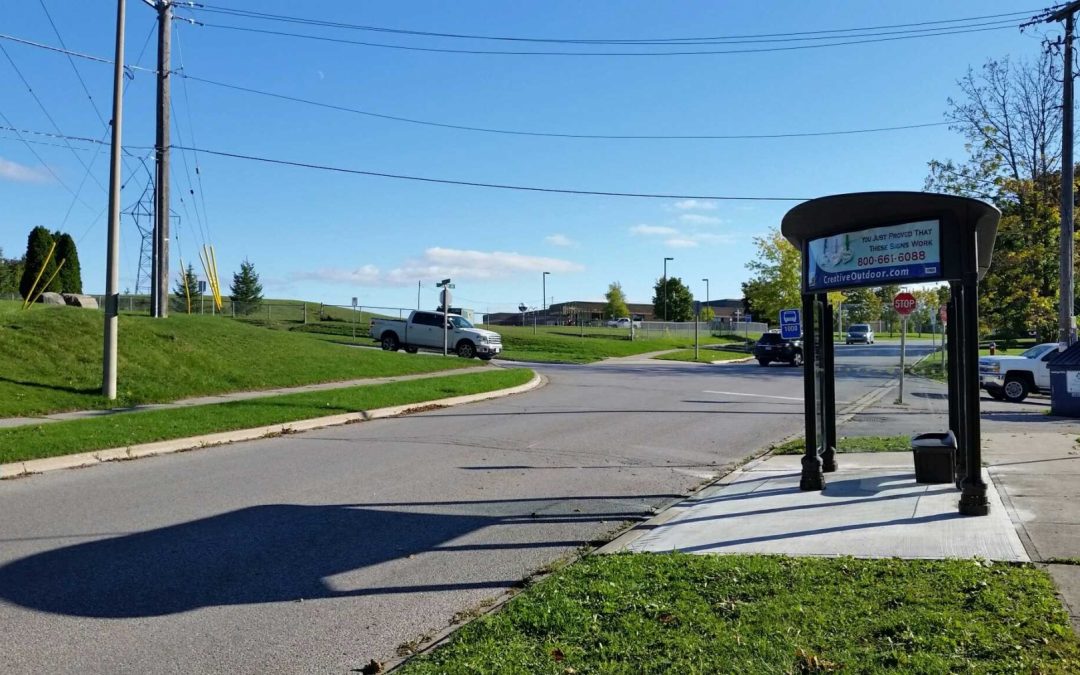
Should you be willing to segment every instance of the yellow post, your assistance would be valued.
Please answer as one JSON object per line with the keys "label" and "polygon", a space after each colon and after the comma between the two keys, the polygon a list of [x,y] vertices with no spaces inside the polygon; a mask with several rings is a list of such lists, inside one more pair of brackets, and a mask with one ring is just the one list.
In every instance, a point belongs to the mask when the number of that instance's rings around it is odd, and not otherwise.
{"label": "yellow post", "polygon": [[214,275],[216,291],[216,300],[219,311],[222,311],[222,304],[220,286],[216,261],[216,254],[212,244],[209,248],[212,266],[214,271]]}
{"label": "yellow post", "polygon": [[[34,293],[37,288],[38,283],[54,253],[56,246],[56,242],[54,241],[51,246],[49,251],[27,295],[21,308],[25,310],[31,303],[28,302],[29,298],[34,297]],[[49,282],[46,282],[45,287],[47,287]]]}
{"label": "yellow post", "polygon": [[187,315],[192,313],[190,288],[188,284],[189,280],[186,273],[186,269],[181,258],[179,258],[181,276],[182,284],[184,289],[187,309]]}
{"label": "yellow post", "polygon": [[44,290],[58,274],[66,262],[66,258],[59,263],[59,264],[56,270],[42,286],[36,296],[32,296],[33,299],[27,306],[33,305],[44,292]]}

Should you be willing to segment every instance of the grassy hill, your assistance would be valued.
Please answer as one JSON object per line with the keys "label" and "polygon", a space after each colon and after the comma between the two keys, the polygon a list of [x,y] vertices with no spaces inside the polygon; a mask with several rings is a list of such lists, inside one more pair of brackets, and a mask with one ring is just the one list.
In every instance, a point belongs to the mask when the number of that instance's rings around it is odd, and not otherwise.
{"label": "grassy hill", "polygon": [[111,403],[100,396],[102,353],[103,314],[99,311],[37,305],[27,311],[19,311],[19,302],[0,301],[0,417],[166,401],[224,392],[292,386],[322,382],[428,372],[480,365],[477,361],[445,359],[350,348],[289,331],[272,330],[223,317],[175,314],[166,319],[152,319],[144,315],[120,315],[118,401]]}

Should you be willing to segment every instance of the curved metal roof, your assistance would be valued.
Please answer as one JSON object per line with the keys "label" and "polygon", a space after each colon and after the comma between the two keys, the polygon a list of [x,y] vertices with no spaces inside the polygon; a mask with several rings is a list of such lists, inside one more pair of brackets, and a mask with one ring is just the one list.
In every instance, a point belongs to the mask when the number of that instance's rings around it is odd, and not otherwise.
{"label": "curved metal roof", "polygon": [[996,207],[982,200],[945,194],[907,191],[889,191],[840,194],[810,200],[791,209],[783,218],[781,232],[786,239],[801,250],[805,241],[882,224],[908,222],[940,217],[945,214],[952,215],[957,221],[973,228],[976,235],[977,256],[980,280],[990,267],[1000,212]]}

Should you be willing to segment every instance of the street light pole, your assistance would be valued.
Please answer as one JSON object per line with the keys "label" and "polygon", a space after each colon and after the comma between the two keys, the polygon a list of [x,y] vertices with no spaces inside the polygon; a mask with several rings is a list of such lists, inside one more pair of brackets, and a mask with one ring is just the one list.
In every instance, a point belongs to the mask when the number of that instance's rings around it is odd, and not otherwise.
{"label": "street light pole", "polygon": [[706,278],[701,279],[706,283],[706,304],[705,302],[706,307],[709,307],[709,301],[710,297],[709,290],[709,280],[710,279]]}
{"label": "street light pole", "polygon": [[551,273],[545,270],[542,274],[542,301],[541,306],[544,310],[546,315],[547,306],[546,285],[546,277]]}
{"label": "street light pole", "polygon": [[663,314],[665,323],[668,319],[667,304],[667,262],[675,259],[672,257],[665,257],[664,260],[663,287],[662,285],[663,299]]}

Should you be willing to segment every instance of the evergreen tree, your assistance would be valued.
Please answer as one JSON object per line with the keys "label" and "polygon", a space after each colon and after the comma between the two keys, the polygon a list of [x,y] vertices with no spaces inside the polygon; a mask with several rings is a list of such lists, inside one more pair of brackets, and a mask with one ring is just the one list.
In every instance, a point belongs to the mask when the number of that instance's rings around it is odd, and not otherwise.
{"label": "evergreen tree", "polygon": [[81,294],[83,290],[81,276],[81,269],[76,244],[72,237],[67,233],[53,232],[57,245],[54,257],[58,265],[62,261],[66,261],[57,276],[61,292]]}
{"label": "evergreen tree", "polygon": [[662,278],[658,279],[654,287],[653,303],[655,316],[662,320],[681,322],[693,320],[693,297],[689,288],[678,277],[669,277],[666,281]]}
{"label": "evergreen tree", "polygon": [[193,265],[189,264],[185,270],[182,270],[178,277],[173,293],[190,315],[190,307],[188,304],[189,300],[194,300],[198,295],[198,280]]}
{"label": "evergreen tree", "polygon": [[605,296],[607,303],[604,310],[604,314],[605,318],[613,319],[625,317],[630,317],[625,295],[619,282],[612,282]]}
{"label": "evergreen tree", "polygon": [[12,259],[4,258],[2,249],[0,249],[0,294],[5,295],[13,294],[18,292],[24,266],[23,259]]}
{"label": "evergreen tree", "polygon": [[256,272],[253,264],[246,259],[241,264],[240,271],[234,274],[230,290],[232,302],[239,305],[243,313],[249,313],[255,310],[262,299],[263,288],[259,280],[259,276]]}
{"label": "evergreen tree", "polygon": [[[39,226],[34,228],[29,234],[23,272],[19,285],[19,292],[24,298],[28,298],[32,290],[36,293],[44,291],[60,292],[60,285],[58,278],[54,279],[46,288],[42,288],[56,270],[57,260],[55,253],[46,266],[44,262],[55,239],[47,228]],[[37,289],[33,289],[34,282],[38,277],[40,271],[41,275]]]}

